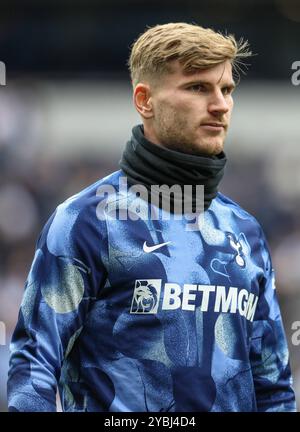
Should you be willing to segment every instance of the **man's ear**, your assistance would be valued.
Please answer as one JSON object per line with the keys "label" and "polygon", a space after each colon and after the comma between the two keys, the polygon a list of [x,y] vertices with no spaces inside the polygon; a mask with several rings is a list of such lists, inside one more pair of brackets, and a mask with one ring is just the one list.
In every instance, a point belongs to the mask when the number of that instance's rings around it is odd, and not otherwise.
{"label": "man's ear", "polygon": [[146,119],[149,119],[153,117],[153,110],[151,93],[149,85],[144,83],[138,83],[135,88],[134,90],[133,97],[134,104],[137,110],[142,117]]}

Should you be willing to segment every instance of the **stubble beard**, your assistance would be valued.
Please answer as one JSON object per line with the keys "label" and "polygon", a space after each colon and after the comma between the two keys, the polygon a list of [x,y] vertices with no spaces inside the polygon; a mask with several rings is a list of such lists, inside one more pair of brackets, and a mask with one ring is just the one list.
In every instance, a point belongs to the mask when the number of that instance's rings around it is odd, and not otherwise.
{"label": "stubble beard", "polygon": [[200,125],[197,125],[192,128],[187,126],[189,121],[183,117],[178,117],[177,113],[170,110],[168,111],[161,109],[156,117],[155,125],[156,135],[160,143],[163,147],[183,153],[202,156],[213,156],[219,154],[223,149],[223,145],[225,137],[206,136],[201,139],[199,136],[199,129]]}

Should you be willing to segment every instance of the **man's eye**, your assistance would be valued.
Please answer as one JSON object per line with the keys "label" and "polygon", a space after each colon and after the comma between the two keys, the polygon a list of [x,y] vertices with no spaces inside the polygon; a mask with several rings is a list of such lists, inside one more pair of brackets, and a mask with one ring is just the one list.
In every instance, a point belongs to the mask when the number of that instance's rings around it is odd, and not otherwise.
{"label": "man's eye", "polygon": [[206,91],[206,90],[205,86],[198,84],[199,85],[195,85],[188,87],[188,89],[194,92],[202,92]]}
{"label": "man's eye", "polygon": [[231,87],[225,87],[222,89],[222,93],[225,95],[231,94],[233,92],[233,88]]}

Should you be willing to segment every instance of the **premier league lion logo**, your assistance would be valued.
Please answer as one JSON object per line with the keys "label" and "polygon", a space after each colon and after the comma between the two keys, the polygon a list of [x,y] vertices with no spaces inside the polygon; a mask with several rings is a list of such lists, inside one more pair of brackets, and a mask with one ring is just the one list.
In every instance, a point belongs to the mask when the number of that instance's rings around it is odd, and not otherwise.
{"label": "premier league lion logo", "polygon": [[157,313],[159,297],[161,285],[161,280],[136,280],[134,292],[132,301],[131,310],[130,312],[133,313],[150,314]]}

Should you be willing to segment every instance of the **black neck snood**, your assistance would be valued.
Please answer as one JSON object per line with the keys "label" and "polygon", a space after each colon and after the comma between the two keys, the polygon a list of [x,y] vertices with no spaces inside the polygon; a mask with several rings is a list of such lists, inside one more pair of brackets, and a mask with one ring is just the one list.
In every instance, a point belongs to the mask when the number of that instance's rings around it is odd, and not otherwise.
{"label": "black neck snood", "polygon": [[149,192],[152,185],[156,185],[160,186],[165,184],[170,187],[174,185],[179,185],[183,188],[184,185],[193,185],[193,190],[192,199],[194,212],[196,198],[195,185],[204,185],[204,209],[206,210],[210,205],[212,200],[216,197],[219,184],[223,176],[226,162],[226,157],[223,151],[215,156],[202,156],[187,154],[165,148],[152,143],[145,138],[142,125],[138,125],[133,128],[131,140],[127,143],[120,162],[120,167],[125,174],[130,184],[140,184],[145,186]]}

